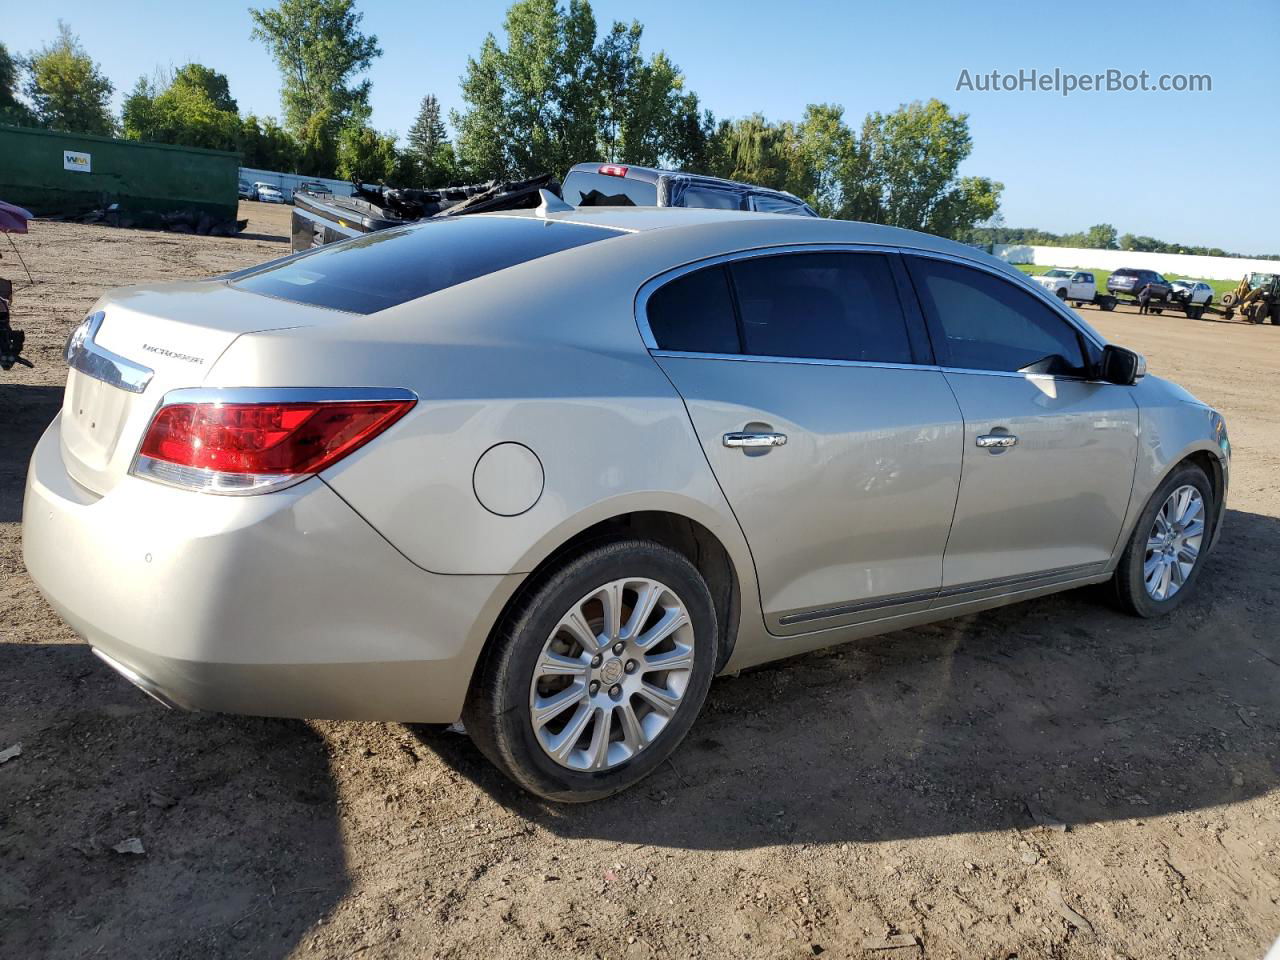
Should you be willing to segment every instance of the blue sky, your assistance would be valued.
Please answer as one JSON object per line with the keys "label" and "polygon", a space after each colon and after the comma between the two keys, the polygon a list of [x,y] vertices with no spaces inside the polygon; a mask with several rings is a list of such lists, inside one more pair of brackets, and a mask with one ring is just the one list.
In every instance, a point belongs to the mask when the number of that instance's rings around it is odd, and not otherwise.
{"label": "blue sky", "polygon": [[[1064,232],[1107,221],[1122,231],[1250,253],[1280,253],[1280,125],[1276,124],[1280,9],[1274,0],[1231,0],[1210,6],[1180,1],[1145,4],[1081,2],[1056,7],[946,2],[832,2],[758,3],[753,0],[649,0],[641,4],[599,0],[592,4],[602,29],[614,19],[643,21],[646,51],[664,50],[683,70],[690,86],[719,117],[760,111],[774,119],[798,118],[807,102],[840,102],[855,129],[866,113],[936,96],[968,115],[975,148],[963,172],[990,176],[1006,184],[1002,207],[1006,223]],[[242,110],[278,115],[278,72],[263,46],[250,40],[247,7],[236,0],[155,3],[147,0],[60,0],[55,4],[0,0],[0,38],[12,51],[26,52],[54,37],[58,16],[69,22],[123,95],[143,72],[196,60],[226,73]],[[374,126],[405,133],[423,93],[434,92],[447,109],[459,106],[459,75],[487,32],[500,33],[506,3],[361,0],[365,31],[377,34],[384,53],[371,70]],[[1090,74],[1104,71],[1211,74],[1212,93],[1085,93],[956,91],[960,71],[1013,73],[1032,69]]]}

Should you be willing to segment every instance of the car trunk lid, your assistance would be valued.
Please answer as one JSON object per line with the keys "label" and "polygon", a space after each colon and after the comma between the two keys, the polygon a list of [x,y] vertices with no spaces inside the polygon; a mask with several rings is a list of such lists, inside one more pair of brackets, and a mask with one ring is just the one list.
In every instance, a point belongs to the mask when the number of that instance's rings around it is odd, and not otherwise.
{"label": "car trunk lid", "polygon": [[60,433],[63,461],[75,481],[95,494],[106,494],[127,472],[142,436],[164,394],[172,389],[200,385],[219,356],[243,333],[308,326],[350,316],[339,312],[277,300],[245,292],[219,281],[198,281],[157,286],[128,288],[112,293],[95,307],[96,321],[78,330],[72,342],[79,355],[72,362],[64,395]]}

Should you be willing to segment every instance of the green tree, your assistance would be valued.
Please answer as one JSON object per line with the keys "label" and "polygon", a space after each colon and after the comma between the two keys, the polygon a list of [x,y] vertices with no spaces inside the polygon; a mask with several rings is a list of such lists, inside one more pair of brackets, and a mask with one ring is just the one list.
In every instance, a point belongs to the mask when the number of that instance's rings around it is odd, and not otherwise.
{"label": "green tree", "polygon": [[721,121],[715,135],[714,154],[710,171],[715,175],[777,189],[790,190],[800,196],[810,192],[811,182],[801,156],[800,139],[795,125],[789,122],[772,123],[759,113],[732,121]]}
{"label": "green tree", "polygon": [[804,184],[798,183],[794,174],[790,179],[793,185],[802,187],[800,194],[821,216],[836,217],[841,215],[845,206],[845,185],[850,175],[850,165],[855,152],[854,138],[843,117],[843,108],[834,104],[811,104],[806,107],[804,116],[799,126],[796,158],[804,170]]}
{"label": "green tree", "polygon": [[292,136],[271,117],[260,120],[256,115],[251,114],[241,119],[238,147],[242,155],[242,165],[252,168],[285,172],[294,172],[298,169],[300,153],[299,146]]}
{"label": "green tree", "polygon": [[1100,249],[1113,250],[1119,248],[1116,228],[1108,223],[1091,226],[1085,236],[1085,246],[1092,249]]}
{"label": "green tree", "polygon": [[422,98],[418,114],[407,135],[408,152],[414,153],[425,161],[430,161],[435,155],[438,148],[446,142],[446,132],[438,99],[431,93]]}
{"label": "green tree", "polygon": [[35,117],[30,108],[18,98],[19,74],[19,63],[8,51],[4,44],[0,42],[0,123],[7,124],[29,126],[35,124]]}
{"label": "green tree", "polygon": [[365,125],[351,125],[340,131],[337,147],[337,174],[342,179],[373,183],[386,183],[393,180],[399,167],[395,135],[383,135]]}
{"label": "green tree", "polygon": [[122,125],[124,136],[131,139],[224,150],[238,149],[241,137],[241,125],[236,102],[230,95],[227,77],[208,67],[192,63],[179,68],[170,78],[159,77],[154,82],[141,77],[123,104]]}
{"label": "green tree", "polygon": [[108,135],[114,132],[114,123],[108,105],[113,86],[86,52],[67,24],[58,20],[58,39],[32,54],[27,62],[29,78],[24,92],[33,105],[36,118],[41,125],[60,130]]}
{"label": "green tree", "polygon": [[692,129],[685,125],[689,110],[697,117],[697,98],[689,104],[683,91],[683,75],[662,51],[646,60],[639,47],[644,27],[634,20],[629,26],[615,22],[607,35],[595,46],[593,67],[597,96],[597,154],[607,160],[653,166],[688,150],[684,139]]}
{"label": "green tree", "polygon": [[282,73],[282,101],[285,123],[300,145],[300,161],[308,175],[331,175],[336,164],[339,130],[363,127],[369,116],[369,79],[353,82],[355,76],[367,70],[375,58],[381,55],[376,36],[360,33],[361,14],[354,11],[354,0],[280,0],[277,9],[249,9],[254,25],[252,37],[262,41],[272,53]]}
{"label": "green tree", "polygon": [[505,47],[492,34],[486,37],[477,57],[469,59],[461,86],[465,109],[452,115],[459,159],[471,175],[484,178],[524,177],[546,172],[560,175],[575,162],[597,158],[647,165],[663,162],[705,161],[710,155],[711,119],[701,113],[697,97],[683,89],[684,79],[676,65],[660,52],[647,59],[641,52],[642,25],[615,23],[598,41],[595,17],[587,0],[570,0],[566,8],[551,0],[520,0],[509,9],[504,23]]}
{"label": "green tree", "polygon": [[866,118],[850,162],[845,183],[845,216],[951,236],[996,213],[1002,185],[985,178],[960,178],[957,171],[972,149],[966,114],[953,114],[943,102],[933,99],[926,103],[907,104],[890,114],[873,113]]}
{"label": "green tree", "polygon": [[506,48],[500,47],[492,33],[485,38],[478,57],[469,59],[462,83],[462,95],[468,109],[453,115],[461,158],[471,174],[484,178],[524,177],[546,172],[560,173],[573,163],[596,152],[596,100],[593,59],[596,23],[587,0],[571,0],[567,10],[560,8],[555,0],[522,0],[509,9],[505,18]]}
{"label": "green tree", "polygon": [[437,187],[447,185],[455,180],[458,172],[453,147],[449,142],[438,99],[429,93],[422,99],[418,114],[407,136],[407,149],[401,153],[399,168],[396,173],[396,182],[402,186]]}

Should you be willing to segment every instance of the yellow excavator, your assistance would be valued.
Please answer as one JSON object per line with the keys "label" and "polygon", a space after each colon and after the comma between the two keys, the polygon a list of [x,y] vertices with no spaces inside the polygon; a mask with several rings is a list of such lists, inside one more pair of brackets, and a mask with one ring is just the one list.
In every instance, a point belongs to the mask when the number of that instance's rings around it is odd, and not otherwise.
{"label": "yellow excavator", "polygon": [[1253,323],[1266,323],[1269,319],[1272,324],[1280,325],[1280,273],[1255,273],[1246,274],[1235,291],[1223,295],[1221,302],[1226,318],[1231,320],[1237,311],[1243,320]]}

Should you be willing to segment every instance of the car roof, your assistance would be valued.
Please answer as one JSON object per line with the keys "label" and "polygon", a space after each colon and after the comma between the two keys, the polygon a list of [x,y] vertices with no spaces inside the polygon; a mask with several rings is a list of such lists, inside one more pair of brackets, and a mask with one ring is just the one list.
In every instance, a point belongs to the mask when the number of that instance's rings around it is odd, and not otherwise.
{"label": "car roof", "polygon": [[979,249],[929,234],[892,226],[856,221],[784,216],[772,213],[695,208],[634,206],[616,207],[592,207],[554,211],[517,210],[471,216],[543,218],[549,221],[582,224],[639,235],[669,234],[673,243],[677,236],[702,235],[720,245],[741,249],[802,244],[840,244],[897,247],[942,253],[994,267],[1026,283],[1026,277],[1021,271]]}

